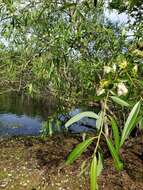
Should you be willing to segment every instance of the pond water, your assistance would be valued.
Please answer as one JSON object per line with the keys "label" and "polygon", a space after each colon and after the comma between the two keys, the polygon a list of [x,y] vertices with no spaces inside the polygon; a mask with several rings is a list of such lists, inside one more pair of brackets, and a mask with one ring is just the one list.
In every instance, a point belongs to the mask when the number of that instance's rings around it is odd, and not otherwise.
{"label": "pond water", "polygon": [[5,95],[0,95],[0,136],[8,136],[35,135],[39,135],[42,124],[43,121],[47,120],[48,116],[52,115],[56,111],[56,107],[55,105],[52,97],[48,97],[46,101],[41,99],[33,99],[29,97],[24,95],[12,94],[3,94]]}
{"label": "pond water", "polygon": [[[87,110],[93,111],[89,108],[84,106],[78,106],[78,108],[74,108],[69,111],[66,112],[65,109],[63,110],[59,108],[62,107],[60,103],[56,102],[54,98],[49,96],[46,100],[42,99],[34,99],[29,97],[25,95],[11,94],[6,94],[4,95],[0,95],[0,136],[4,137],[9,136],[22,136],[26,135],[30,136],[31,135],[35,136],[40,134],[42,130],[45,134],[49,134],[49,122],[51,122],[52,126],[52,133],[67,132],[74,134],[86,132],[95,132],[96,128],[96,122],[94,119],[88,118],[83,118],[79,121],[73,124],[68,128],[70,130],[66,131],[64,126],[65,122],[70,119],[70,118],[83,111]],[[58,126],[58,123],[60,123],[60,126]],[[41,127],[45,125],[45,128]],[[99,108],[98,111],[99,113]]]}

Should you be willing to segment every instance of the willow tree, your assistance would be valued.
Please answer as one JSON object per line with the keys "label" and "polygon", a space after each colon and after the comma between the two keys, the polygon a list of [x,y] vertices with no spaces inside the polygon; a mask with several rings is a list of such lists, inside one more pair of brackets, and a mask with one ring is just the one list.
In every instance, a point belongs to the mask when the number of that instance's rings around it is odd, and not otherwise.
{"label": "willow tree", "polygon": [[[139,92],[143,84],[139,82],[142,72],[142,68],[141,64],[142,58],[141,52],[137,52],[137,47],[133,45],[141,41],[141,35],[138,30],[134,30],[134,35],[138,33],[138,38],[133,38],[129,41],[127,38],[128,32],[132,26],[132,23],[129,23],[125,30],[123,27],[109,22],[104,14],[107,3],[103,0],[97,1],[83,1],[79,0],[75,1],[57,0],[59,1],[49,0],[14,0],[16,1],[8,0],[0,2],[1,39],[0,44],[0,65],[0,84],[3,90],[27,91],[32,94],[34,93],[41,94],[47,94],[49,91],[62,96],[72,96],[77,97],[94,95],[100,97],[109,89],[116,93],[117,84],[127,79],[126,84],[130,91],[129,95],[135,92],[133,87],[137,86]],[[128,64],[125,70],[119,66],[126,61]],[[139,68],[139,74],[133,71],[137,63]],[[119,1],[113,4],[115,6],[120,2]],[[106,72],[110,68],[110,72]]]}

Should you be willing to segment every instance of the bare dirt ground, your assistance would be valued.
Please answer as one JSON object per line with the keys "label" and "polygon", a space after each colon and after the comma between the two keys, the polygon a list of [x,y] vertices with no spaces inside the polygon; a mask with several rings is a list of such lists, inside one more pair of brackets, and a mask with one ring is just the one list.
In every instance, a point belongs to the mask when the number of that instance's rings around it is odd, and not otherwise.
{"label": "bare dirt ground", "polygon": [[[6,139],[0,140],[0,190],[89,190],[89,179],[88,174],[80,177],[79,176],[81,162],[90,155],[90,150],[81,157],[72,165],[63,167],[65,159],[74,146],[79,143],[79,138],[71,137],[60,137],[56,136],[43,141],[42,139],[33,137],[16,138]],[[106,156],[104,168],[102,174],[99,178],[99,189],[104,190],[143,190],[143,136],[141,136],[136,138],[129,140],[124,148],[122,155],[124,163],[124,169],[122,172],[118,172],[114,169],[112,160],[110,156]]]}

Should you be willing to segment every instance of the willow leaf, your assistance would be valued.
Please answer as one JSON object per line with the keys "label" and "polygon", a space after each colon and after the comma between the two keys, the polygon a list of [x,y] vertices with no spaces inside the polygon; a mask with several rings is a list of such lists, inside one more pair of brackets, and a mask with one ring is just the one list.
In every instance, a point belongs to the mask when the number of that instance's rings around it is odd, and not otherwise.
{"label": "willow leaf", "polygon": [[101,173],[103,169],[103,163],[102,158],[100,153],[98,151],[98,157],[97,170],[97,175],[98,177]]}
{"label": "willow leaf", "polygon": [[104,120],[104,113],[105,112],[101,111],[98,118],[96,122],[96,128],[99,130],[103,124]]}
{"label": "willow leaf", "polygon": [[97,177],[97,160],[96,156],[94,156],[92,162],[91,161],[90,175],[90,190],[98,190]]}
{"label": "willow leaf", "polygon": [[128,137],[131,132],[135,126],[137,117],[140,110],[140,103],[141,105],[140,101],[136,103],[130,113],[125,124],[124,129],[123,128],[120,144],[120,148],[124,143],[125,141]]}
{"label": "willow leaf", "polygon": [[117,152],[119,150],[120,144],[120,139],[119,130],[116,122],[113,117],[110,116],[111,124],[114,138],[115,145]]}
{"label": "willow leaf", "polygon": [[123,164],[120,160],[120,157],[118,153],[113,145],[111,141],[108,137],[106,137],[106,141],[111,154],[114,161],[115,168],[118,170],[122,170],[123,168]]}
{"label": "willow leaf", "polygon": [[71,118],[70,120],[66,122],[65,127],[67,128],[74,123],[78,121],[84,117],[95,118],[93,119],[98,119],[99,116],[95,113],[90,111],[86,112],[83,112],[76,115]]}
{"label": "willow leaf", "polygon": [[112,100],[116,103],[122,106],[129,107],[130,105],[130,104],[120,98],[116,96],[111,96]]}
{"label": "willow leaf", "polygon": [[66,164],[70,164],[74,162],[87,148],[93,141],[95,138],[95,137],[91,138],[90,138],[77,145],[72,151],[69,155],[67,159]]}

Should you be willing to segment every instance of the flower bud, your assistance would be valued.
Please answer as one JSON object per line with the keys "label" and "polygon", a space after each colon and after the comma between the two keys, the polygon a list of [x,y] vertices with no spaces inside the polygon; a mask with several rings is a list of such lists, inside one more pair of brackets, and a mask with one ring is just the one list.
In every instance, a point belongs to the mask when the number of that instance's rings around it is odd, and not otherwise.
{"label": "flower bud", "polygon": [[104,73],[108,73],[107,74],[111,72],[112,70],[113,69],[109,66],[104,66]]}
{"label": "flower bud", "polygon": [[96,91],[97,95],[98,96],[99,96],[105,93],[105,89],[100,88]]}
{"label": "flower bud", "polygon": [[128,63],[126,60],[123,60],[120,64],[119,62],[119,66],[121,69],[125,69],[127,67]]}
{"label": "flower bud", "polygon": [[117,91],[118,96],[122,96],[121,95],[125,96],[128,92],[128,90],[124,83],[119,83],[117,87],[118,88]]}
{"label": "flower bud", "polygon": [[136,74],[138,70],[138,65],[135,65],[132,70],[134,74],[135,73]]}

